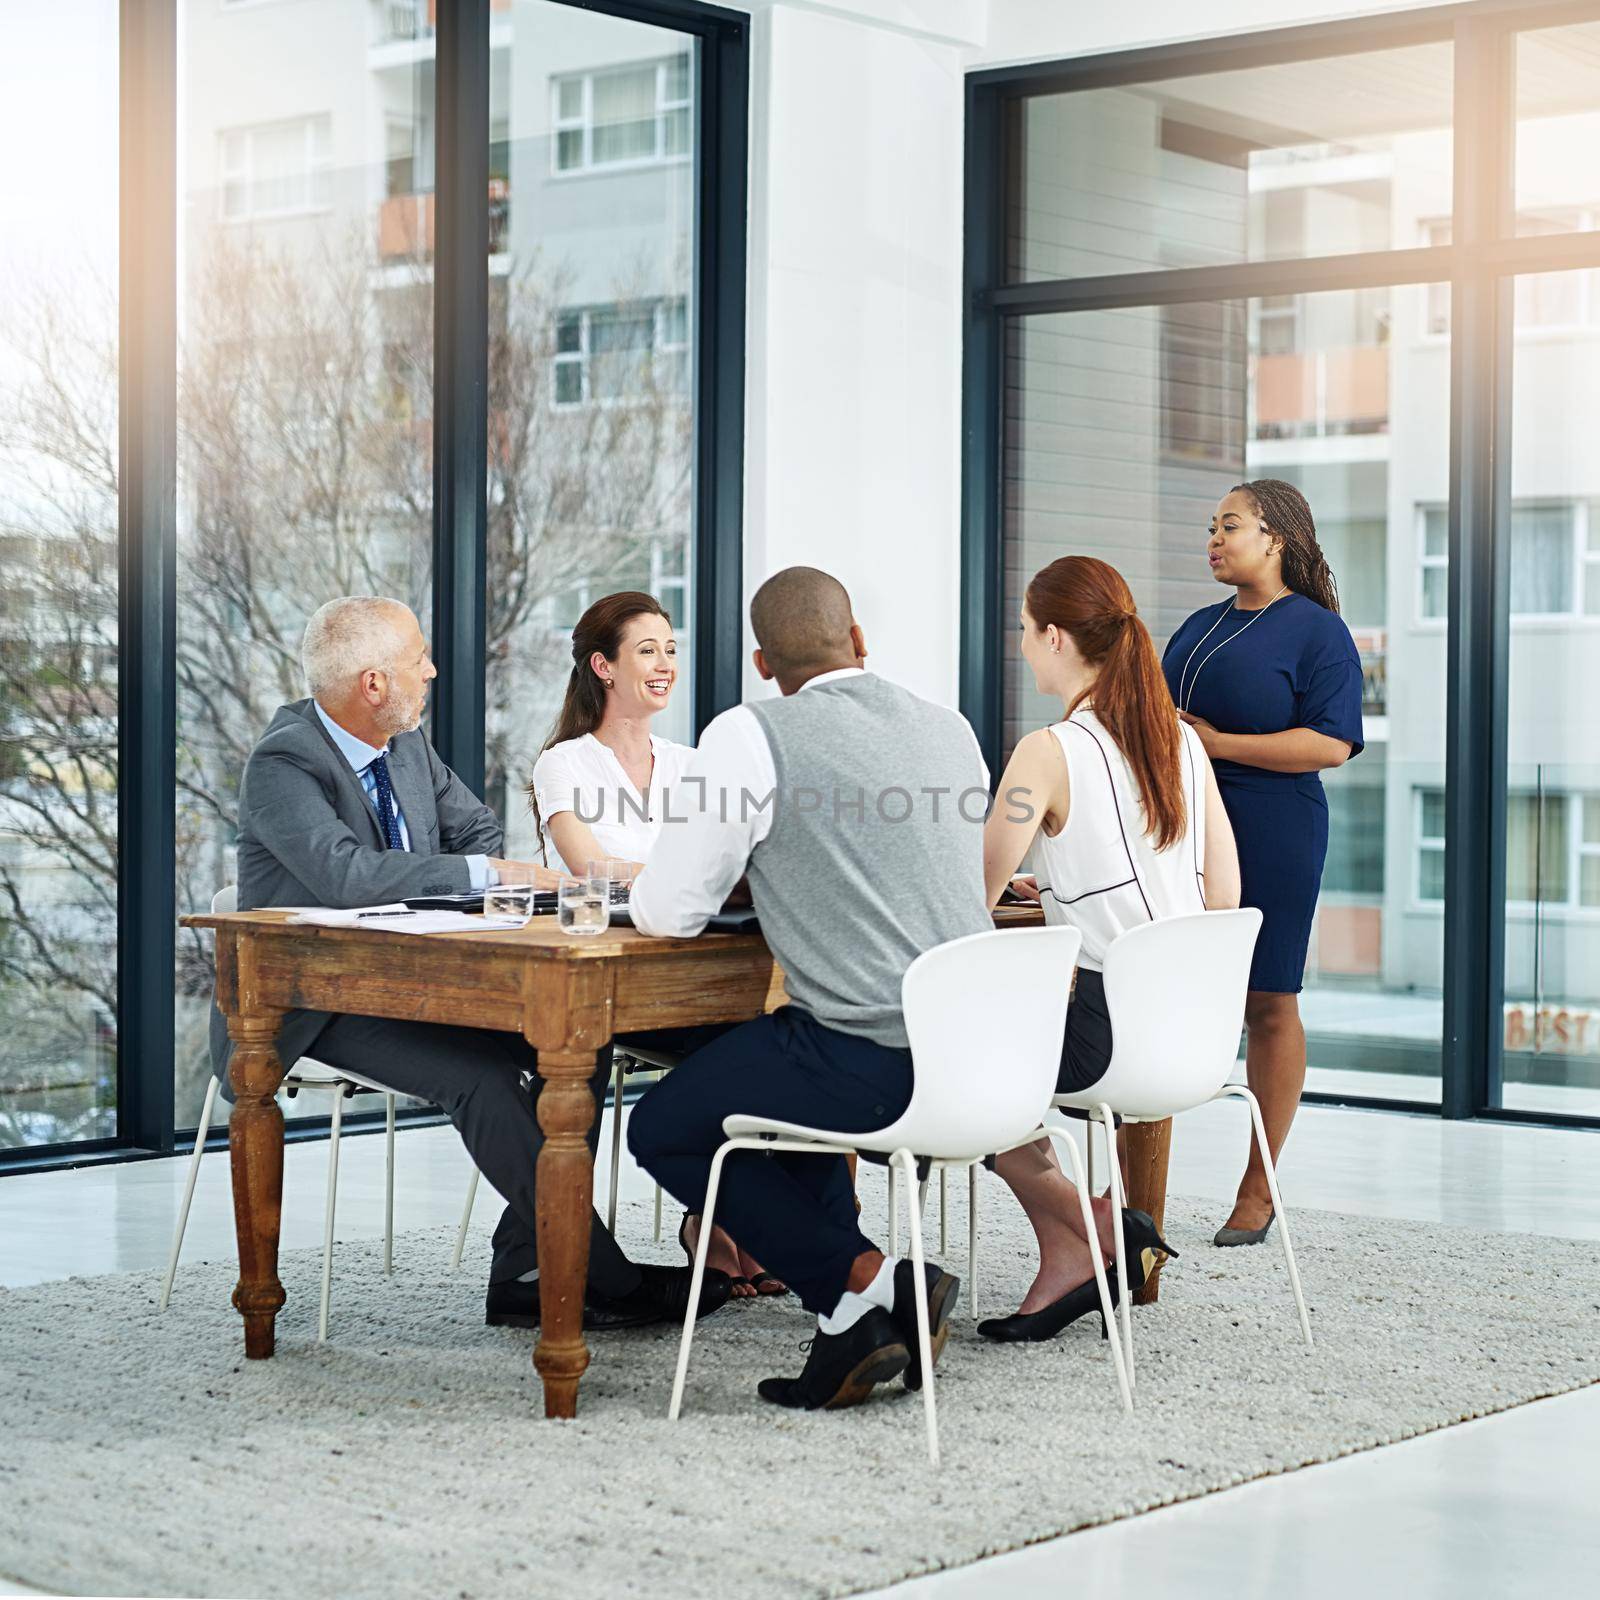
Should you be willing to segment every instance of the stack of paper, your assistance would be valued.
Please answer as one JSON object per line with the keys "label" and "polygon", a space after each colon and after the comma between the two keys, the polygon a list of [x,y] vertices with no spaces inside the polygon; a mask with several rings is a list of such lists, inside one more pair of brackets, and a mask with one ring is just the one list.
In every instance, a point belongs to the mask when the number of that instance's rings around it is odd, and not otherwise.
{"label": "stack of paper", "polygon": [[300,910],[289,919],[292,923],[334,927],[353,927],[412,934],[505,930],[524,926],[523,919],[513,916],[489,916],[456,911],[414,911],[399,903],[347,909],[311,908]]}

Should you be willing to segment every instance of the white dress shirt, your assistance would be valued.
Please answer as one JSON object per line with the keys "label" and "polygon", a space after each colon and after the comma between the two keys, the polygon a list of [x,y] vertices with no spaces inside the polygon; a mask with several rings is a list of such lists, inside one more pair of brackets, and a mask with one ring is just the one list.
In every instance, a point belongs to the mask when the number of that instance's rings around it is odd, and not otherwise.
{"label": "white dress shirt", "polygon": [[[741,878],[756,847],[769,835],[773,820],[776,769],[767,735],[755,714],[742,704],[719,715],[708,725],[675,789],[672,815],[665,818],[646,869],[634,883],[629,900],[633,926],[648,934],[667,938],[699,935]],[[847,677],[864,669],[846,667],[811,678],[798,692]]]}
{"label": "white dress shirt", "polygon": [[[388,745],[374,747],[361,740],[337,723],[317,701],[313,700],[316,713],[329,735],[356,775],[376,815],[377,809],[377,779],[371,769],[372,763],[388,753]],[[471,890],[481,891],[499,878],[490,869],[486,855],[467,855]],[[409,828],[391,782],[391,802],[393,814],[398,822],[404,850],[411,850]]]}
{"label": "white dress shirt", "polygon": [[614,750],[590,733],[551,746],[540,755],[533,769],[532,782],[539,809],[546,863],[553,867],[582,872],[587,862],[565,863],[550,836],[549,823],[554,816],[570,811],[591,830],[604,857],[643,864],[648,861],[666,816],[683,814],[685,807],[678,788],[695,753],[694,748],[651,735],[652,772],[648,787],[642,794],[631,781]]}

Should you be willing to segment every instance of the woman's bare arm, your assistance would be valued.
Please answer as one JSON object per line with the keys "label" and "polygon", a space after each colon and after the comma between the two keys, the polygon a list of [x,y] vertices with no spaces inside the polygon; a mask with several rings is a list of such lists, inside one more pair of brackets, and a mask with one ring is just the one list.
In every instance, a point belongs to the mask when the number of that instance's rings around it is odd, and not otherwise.
{"label": "woman's bare arm", "polygon": [[1069,803],[1067,764],[1055,737],[1047,728],[1028,735],[1017,745],[1003,775],[998,796],[985,824],[983,843],[985,884],[988,907],[993,910],[1048,816],[1065,821]]}

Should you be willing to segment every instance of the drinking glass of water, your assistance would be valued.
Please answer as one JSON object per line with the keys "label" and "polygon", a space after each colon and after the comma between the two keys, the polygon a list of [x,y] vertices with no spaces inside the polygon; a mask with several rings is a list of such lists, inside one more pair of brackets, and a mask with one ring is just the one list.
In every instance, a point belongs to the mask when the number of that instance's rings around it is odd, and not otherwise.
{"label": "drinking glass of water", "polygon": [[610,877],[603,863],[596,862],[582,875],[562,881],[558,889],[558,925],[565,933],[576,936],[598,935],[609,927]]}
{"label": "drinking glass of water", "polygon": [[484,892],[483,912],[486,917],[505,918],[515,918],[524,923],[531,919],[533,903],[533,888],[532,884],[512,883],[501,883],[487,887]]}

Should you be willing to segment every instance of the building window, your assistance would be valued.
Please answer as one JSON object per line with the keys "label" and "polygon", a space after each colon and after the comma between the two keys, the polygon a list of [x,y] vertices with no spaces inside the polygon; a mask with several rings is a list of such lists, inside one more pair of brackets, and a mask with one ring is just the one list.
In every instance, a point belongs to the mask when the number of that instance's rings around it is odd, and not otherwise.
{"label": "building window", "polygon": [[[1572,910],[1600,908],[1600,795],[1591,793],[1511,792],[1506,797],[1506,904],[1512,907],[1540,907]],[[1418,789],[1417,849],[1418,853],[1417,896],[1421,902],[1442,902],[1444,895],[1444,790]]]}
{"label": "building window", "polygon": [[659,61],[596,72],[566,75],[552,79],[553,123],[552,159],[554,172],[562,173],[654,163],[689,156],[691,143],[691,60],[685,52]]}
{"label": "building window", "polygon": [[267,219],[330,209],[332,201],[331,117],[325,114],[223,131],[221,136],[222,214],[226,220]]}
{"label": "building window", "polygon": [[1416,895],[1419,902],[1442,903],[1444,899],[1445,877],[1445,798],[1443,789],[1419,789],[1416,793],[1417,823],[1416,827],[1417,859]]}
{"label": "building window", "polygon": [[[1554,329],[1592,328],[1600,325],[1600,269],[1565,273],[1518,275],[1514,289],[1516,322],[1519,333],[1531,328]],[[1518,212],[1516,231],[1518,235],[1551,237],[1600,230],[1600,205]],[[1450,333],[1450,286],[1448,281],[1427,285],[1426,329],[1432,336]],[[1431,219],[1421,223],[1422,241],[1425,246],[1448,246],[1452,240],[1452,226],[1448,219]]]}
{"label": "building window", "polygon": [[1329,817],[1329,842],[1322,884],[1322,891],[1372,897],[1382,896],[1384,885],[1384,816],[1386,793],[1381,784],[1330,783],[1326,789]]}
{"label": "building window", "polygon": [[642,400],[658,396],[682,396],[687,393],[688,365],[687,303],[681,296],[658,301],[633,302],[563,310],[556,318],[552,400],[557,407]]}
{"label": "building window", "polygon": [[[1513,504],[1511,516],[1510,607],[1513,618],[1600,616],[1600,507],[1589,501],[1526,501]],[[1447,509],[1441,505],[1421,507],[1422,526],[1419,547],[1421,616],[1444,619],[1447,609]]]}

